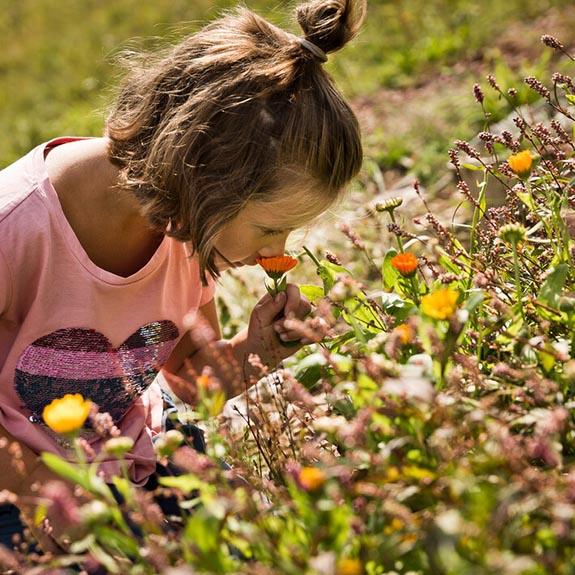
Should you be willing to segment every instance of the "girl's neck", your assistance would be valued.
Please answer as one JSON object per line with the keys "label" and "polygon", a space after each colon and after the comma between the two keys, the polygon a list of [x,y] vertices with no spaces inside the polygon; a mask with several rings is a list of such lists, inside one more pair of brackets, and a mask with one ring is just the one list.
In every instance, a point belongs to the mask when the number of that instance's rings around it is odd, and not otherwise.
{"label": "girl's neck", "polygon": [[118,188],[118,168],[109,161],[106,153],[107,141],[103,137],[75,141],[52,148],[46,155],[46,166],[50,180],[59,198],[64,214],[90,259],[99,267],[118,275],[126,277],[135,273],[150,260],[164,237],[152,230],[134,198]]}

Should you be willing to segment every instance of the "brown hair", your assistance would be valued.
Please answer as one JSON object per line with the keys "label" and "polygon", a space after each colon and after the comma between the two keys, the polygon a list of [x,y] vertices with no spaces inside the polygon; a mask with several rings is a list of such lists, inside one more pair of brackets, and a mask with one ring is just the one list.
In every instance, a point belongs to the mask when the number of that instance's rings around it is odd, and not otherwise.
{"label": "brown hair", "polygon": [[[270,202],[282,187],[282,182],[293,182],[293,173],[299,173],[309,189],[320,190],[335,201],[361,167],[362,151],[358,123],[352,111],[323,68],[317,54],[294,36],[276,27],[247,9],[238,8],[186,38],[159,59],[142,59],[141,65],[132,65],[107,120],[106,133],[110,140],[109,157],[121,170],[122,186],[134,193],[152,225],[176,239],[190,242],[203,270],[217,277],[213,240],[222,226],[238,215],[247,202]],[[327,53],[337,51],[358,32],[365,14],[365,0],[313,0],[296,8],[296,16],[306,40]]]}

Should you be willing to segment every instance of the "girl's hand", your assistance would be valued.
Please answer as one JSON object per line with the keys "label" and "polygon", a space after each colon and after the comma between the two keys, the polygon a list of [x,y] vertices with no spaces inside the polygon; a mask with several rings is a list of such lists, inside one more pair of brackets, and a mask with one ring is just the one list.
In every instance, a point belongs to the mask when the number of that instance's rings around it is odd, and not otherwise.
{"label": "girl's hand", "polygon": [[305,345],[312,342],[301,338],[301,333],[290,324],[292,319],[303,320],[310,312],[312,307],[308,299],[301,294],[296,284],[288,283],[285,290],[273,298],[268,294],[262,297],[252,311],[249,324],[246,344],[251,353],[257,354],[264,363],[272,367]]}

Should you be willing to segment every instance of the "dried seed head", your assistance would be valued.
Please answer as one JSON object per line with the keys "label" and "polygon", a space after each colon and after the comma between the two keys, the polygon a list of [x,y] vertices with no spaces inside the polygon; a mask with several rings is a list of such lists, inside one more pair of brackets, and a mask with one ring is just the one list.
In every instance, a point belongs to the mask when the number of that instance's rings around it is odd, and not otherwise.
{"label": "dried seed head", "polygon": [[551,101],[550,92],[538,79],[533,76],[527,76],[524,81],[526,85],[536,92],[543,98],[549,102]]}
{"label": "dried seed head", "polygon": [[482,89],[480,85],[476,83],[473,87],[473,91],[475,98],[478,103],[483,103],[484,99],[484,94]]}
{"label": "dried seed head", "polygon": [[562,50],[564,47],[561,42],[554,37],[550,35],[543,35],[541,38],[541,42],[545,45],[553,49],[560,50]]}

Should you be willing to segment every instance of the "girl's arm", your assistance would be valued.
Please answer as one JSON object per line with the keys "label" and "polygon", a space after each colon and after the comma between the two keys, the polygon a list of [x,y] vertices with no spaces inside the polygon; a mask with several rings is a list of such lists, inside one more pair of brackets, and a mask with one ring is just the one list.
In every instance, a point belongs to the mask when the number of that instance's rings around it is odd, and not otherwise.
{"label": "girl's arm", "polygon": [[[52,480],[63,479],[44,465],[36,453],[16,440],[4,427],[0,426],[0,467],[3,471],[0,481],[0,490],[8,490],[17,496],[14,505],[20,510],[22,519],[31,530],[44,552],[63,553],[63,549],[56,540],[34,522],[39,495],[39,487]],[[58,526],[52,523],[54,533],[58,533],[67,526]]]}
{"label": "girl's arm", "polygon": [[56,478],[56,475],[47,468],[41,461],[36,453],[27,447],[23,445],[3,427],[0,426],[0,468],[5,471],[1,474],[0,485],[0,489],[5,489],[17,495],[28,495],[33,492],[32,486],[39,481]]}
{"label": "girl's arm", "polygon": [[258,379],[262,377],[261,369],[252,365],[248,360],[251,354],[257,355],[265,366],[274,367],[303,346],[302,342],[289,347],[282,345],[282,341],[297,340],[297,335],[289,331],[284,324],[285,317],[297,317],[301,319],[309,313],[311,306],[307,300],[301,296],[298,287],[294,284],[287,284],[285,292],[281,292],[274,299],[268,294],[261,298],[254,308],[250,317],[249,325],[230,340],[222,340],[215,304],[213,300],[198,310],[198,314],[192,319],[189,330],[181,340],[164,367],[166,378],[173,392],[184,402],[194,404],[197,399],[197,378],[206,366],[210,367],[213,374],[220,382],[228,398],[232,398],[245,391],[251,385],[252,377]]}

